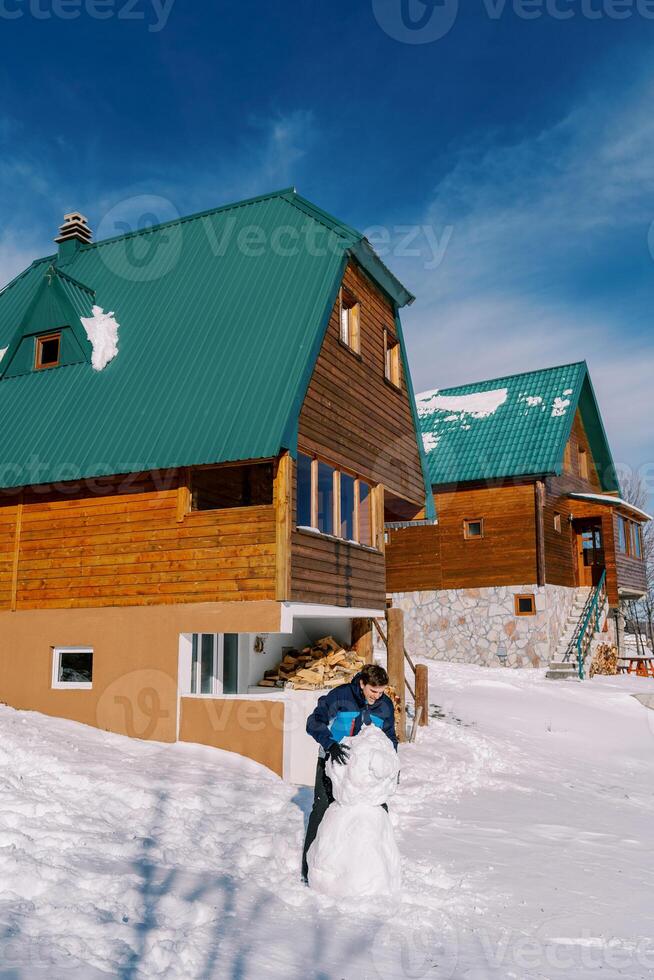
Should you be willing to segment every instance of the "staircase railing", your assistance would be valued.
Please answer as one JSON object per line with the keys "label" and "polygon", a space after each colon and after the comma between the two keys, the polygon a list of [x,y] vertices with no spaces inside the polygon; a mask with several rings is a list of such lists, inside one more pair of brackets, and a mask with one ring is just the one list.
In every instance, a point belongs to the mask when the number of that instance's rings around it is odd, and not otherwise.
{"label": "staircase railing", "polygon": [[585,676],[584,663],[594,634],[599,631],[601,615],[607,603],[606,580],[606,570],[604,570],[596,587],[590,594],[570,643],[564,659],[569,660],[573,650],[576,655],[579,678],[583,680]]}

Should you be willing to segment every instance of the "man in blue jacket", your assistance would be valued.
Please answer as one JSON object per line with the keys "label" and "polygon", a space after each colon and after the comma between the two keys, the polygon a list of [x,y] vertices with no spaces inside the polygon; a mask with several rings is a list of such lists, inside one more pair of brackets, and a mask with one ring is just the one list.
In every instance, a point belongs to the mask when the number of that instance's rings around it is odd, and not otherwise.
{"label": "man in blue jacket", "polygon": [[388,675],[383,667],[368,664],[349,683],[338,686],[319,698],[316,708],[307,720],[306,730],[319,744],[320,748],[317,766],[313,806],[306,833],[302,862],[302,877],[306,881],[308,876],[307,853],[316,836],[321,821],[328,807],[333,801],[330,781],[325,770],[327,758],[338,764],[346,764],[349,754],[349,747],[338,744],[344,737],[357,734],[363,725],[374,724],[381,728],[397,750],[398,741],[395,731],[393,702],[384,692],[388,682]]}

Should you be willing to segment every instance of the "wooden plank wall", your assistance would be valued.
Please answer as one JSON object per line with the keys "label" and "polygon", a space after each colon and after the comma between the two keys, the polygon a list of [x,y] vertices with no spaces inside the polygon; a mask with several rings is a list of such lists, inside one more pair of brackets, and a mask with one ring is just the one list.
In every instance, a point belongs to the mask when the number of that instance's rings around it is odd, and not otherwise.
{"label": "wooden plank wall", "polygon": [[617,579],[620,587],[645,594],[647,590],[647,578],[645,561],[623,553],[616,548],[619,540],[618,523],[618,514],[613,515],[613,532],[615,544],[615,559]]}
{"label": "wooden plank wall", "polygon": [[441,534],[439,525],[420,525],[389,531],[386,549],[386,574],[388,591],[394,593],[402,592],[439,590],[443,588],[443,578],[440,539]]}
{"label": "wooden plank wall", "polygon": [[360,327],[362,356],[358,357],[340,341],[339,307],[337,302],[331,315],[324,342],[309,385],[299,419],[299,446],[376,484],[381,483],[394,493],[420,506],[424,505],[424,484],[405,376],[399,390],[384,379],[384,327],[395,333],[394,311],[390,302],[354,263],[346,269],[343,284],[361,303]]}
{"label": "wooden plank wall", "polygon": [[[189,513],[177,521],[178,491],[175,471],[155,482],[149,474],[126,478],[104,479],[101,494],[25,493],[18,560],[16,607],[22,609],[261,599],[275,599],[275,517],[273,505]],[[16,503],[0,503],[0,608],[8,608],[11,583],[7,555],[13,543]]]}

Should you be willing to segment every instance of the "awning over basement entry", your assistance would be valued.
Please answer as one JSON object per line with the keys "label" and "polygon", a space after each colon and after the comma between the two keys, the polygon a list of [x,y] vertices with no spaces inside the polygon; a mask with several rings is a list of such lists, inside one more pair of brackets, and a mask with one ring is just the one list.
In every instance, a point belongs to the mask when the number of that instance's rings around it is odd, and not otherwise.
{"label": "awning over basement entry", "polygon": [[569,498],[577,499],[611,505],[626,510],[637,517],[642,521],[648,521],[653,519],[652,516],[634,505],[617,496],[578,492],[568,493]]}

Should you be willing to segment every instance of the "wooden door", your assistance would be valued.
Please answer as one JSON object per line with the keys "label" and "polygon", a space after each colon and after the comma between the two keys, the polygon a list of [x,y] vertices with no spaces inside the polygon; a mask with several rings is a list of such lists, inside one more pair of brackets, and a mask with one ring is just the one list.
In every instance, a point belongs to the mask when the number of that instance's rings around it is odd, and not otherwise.
{"label": "wooden door", "polygon": [[578,564],[578,575],[579,585],[590,587],[597,585],[605,566],[605,560],[601,521],[590,520],[575,522]]}

